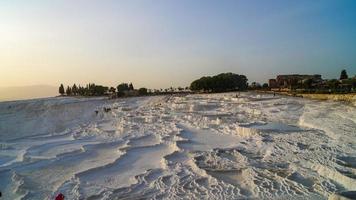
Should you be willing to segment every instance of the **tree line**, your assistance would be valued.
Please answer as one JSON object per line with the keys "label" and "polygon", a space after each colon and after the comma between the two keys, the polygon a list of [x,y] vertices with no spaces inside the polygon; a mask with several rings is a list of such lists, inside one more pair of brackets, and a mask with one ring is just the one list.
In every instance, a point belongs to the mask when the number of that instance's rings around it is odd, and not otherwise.
{"label": "tree line", "polygon": [[[87,84],[85,87],[78,85],[68,86],[65,88],[63,84],[60,85],[59,92],[61,95],[74,96],[105,96],[105,95],[114,97],[131,96],[154,95],[167,94],[197,92],[218,92],[241,91],[249,89],[261,89],[270,90],[268,83],[261,84],[254,82],[249,86],[247,76],[233,73],[222,73],[214,76],[204,76],[192,82],[189,87],[182,87],[174,88],[172,87],[164,89],[156,89],[152,90],[143,87],[138,89],[135,89],[132,83],[121,83],[116,88],[99,85],[92,83]],[[338,91],[345,92],[356,91],[356,76],[352,78],[348,77],[346,70],[341,70],[340,79],[323,80],[322,82],[315,83],[313,79],[308,79],[298,82],[298,84],[293,86],[294,90],[298,89],[305,92],[328,92],[333,91],[340,92]]]}
{"label": "tree line", "polygon": [[[132,83],[123,83],[119,84],[115,89],[115,87],[111,87],[99,85],[97,85],[93,83],[88,83],[85,87],[80,85],[73,84],[73,86],[69,86],[65,87],[62,83],[59,87],[58,93],[62,96],[101,96],[121,97],[126,96],[140,96],[152,94],[161,94],[165,91],[171,91],[167,89],[163,90],[164,89],[158,90],[150,90],[146,88],[143,87],[138,89],[135,89]],[[171,86],[172,90],[174,89]]]}
{"label": "tree line", "polygon": [[72,96],[102,96],[108,94],[109,91],[112,91],[112,88],[100,85],[97,85],[93,83],[89,83],[84,87],[79,85],[78,87],[75,83],[73,86],[67,86],[65,90],[65,88],[63,84],[60,85],[59,90],[59,94],[63,95]]}
{"label": "tree line", "polygon": [[248,80],[246,76],[232,73],[222,73],[215,76],[205,76],[192,82],[189,87],[182,87],[174,88],[172,87],[164,89],[157,89],[151,90],[143,87],[138,89],[135,89],[132,83],[123,83],[119,84],[116,88],[99,85],[92,83],[87,84],[85,87],[80,85],[73,84],[73,86],[69,86],[65,87],[62,83],[59,87],[59,94],[63,96],[110,96],[114,97],[131,96],[154,95],[166,94],[183,93],[188,93],[192,91],[213,92],[241,91],[246,90],[248,86]]}
{"label": "tree line", "polygon": [[171,87],[163,89],[148,89],[144,87],[138,89],[134,89],[133,85],[128,83],[122,83],[116,87],[109,87],[97,85],[91,83],[85,87],[73,85],[74,86],[70,86],[64,87],[63,83],[59,87],[59,94],[62,96],[110,96],[114,97],[131,96],[155,95],[169,94],[182,93],[186,93],[190,92],[189,87]]}

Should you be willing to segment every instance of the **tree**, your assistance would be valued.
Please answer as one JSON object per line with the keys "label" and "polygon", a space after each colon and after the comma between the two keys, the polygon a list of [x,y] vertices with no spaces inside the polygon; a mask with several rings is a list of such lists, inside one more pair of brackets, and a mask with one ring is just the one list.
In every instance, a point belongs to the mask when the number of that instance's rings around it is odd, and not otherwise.
{"label": "tree", "polygon": [[131,82],[129,85],[129,90],[134,90],[133,84]]}
{"label": "tree", "polygon": [[253,89],[261,89],[262,87],[260,83],[256,82],[252,82],[250,88]]}
{"label": "tree", "polygon": [[101,96],[106,95],[109,88],[101,85],[95,85],[93,91],[94,91],[93,94],[95,96]]}
{"label": "tree", "polygon": [[72,87],[72,90],[71,91],[73,95],[77,95],[78,93],[78,88],[75,83]]}
{"label": "tree", "polygon": [[83,90],[84,88],[83,87],[79,85],[78,88],[77,92],[79,96],[80,95],[85,95],[83,93],[84,91]]}
{"label": "tree", "polygon": [[122,83],[117,86],[117,91],[120,92],[128,91],[129,89],[129,85],[126,83]]}
{"label": "tree", "polygon": [[330,89],[337,89],[339,85],[339,81],[335,79],[334,79],[327,81],[327,84]]}
{"label": "tree", "polygon": [[266,89],[267,87],[268,89],[268,83],[264,83],[262,86],[262,88]]}
{"label": "tree", "polygon": [[346,70],[344,70],[346,69],[342,70],[340,76],[340,80],[348,79],[348,76]]}
{"label": "tree", "polygon": [[147,95],[148,93],[147,88],[140,88],[138,91],[139,95]]}
{"label": "tree", "polygon": [[203,77],[192,82],[189,88],[193,91],[216,92],[220,92],[233,91],[239,90],[237,91],[246,90],[247,88],[247,80],[246,76],[232,73],[222,73],[212,77],[208,76],[207,77]]}
{"label": "tree", "polygon": [[306,79],[302,81],[302,88],[307,89],[308,89],[312,88],[313,80],[314,79]]}
{"label": "tree", "polygon": [[65,94],[65,90],[63,84],[61,84],[59,88],[59,93],[63,96]]}
{"label": "tree", "polygon": [[70,96],[72,93],[71,89],[68,85],[66,91],[67,96]]}
{"label": "tree", "polygon": [[126,91],[129,91],[130,89],[129,84],[125,83],[122,83],[118,85],[117,88],[117,94],[120,98],[120,96],[124,96]]}
{"label": "tree", "polygon": [[116,88],[112,87],[110,87],[109,92],[113,94],[114,93],[116,92]]}

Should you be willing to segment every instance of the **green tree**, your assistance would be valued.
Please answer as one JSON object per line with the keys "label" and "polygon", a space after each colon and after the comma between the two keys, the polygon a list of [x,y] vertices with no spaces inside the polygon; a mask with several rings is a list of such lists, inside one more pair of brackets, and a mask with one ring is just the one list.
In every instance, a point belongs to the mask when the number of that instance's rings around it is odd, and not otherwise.
{"label": "green tree", "polygon": [[268,83],[264,83],[262,86],[262,88],[266,89],[267,87],[268,89]]}
{"label": "green tree", "polygon": [[120,92],[128,91],[129,89],[129,85],[126,83],[122,83],[117,86],[117,91]]}
{"label": "green tree", "polygon": [[342,70],[340,76],[340,80],[348,79],[348,76],[346,70],[344,70],[346,69]]}
{"label": "green tree", "polygon": [[65,94],[65,90],[63,84],[61,84],[59,88],[59,93],[63,96]]}
{"label": "green tree", "polygon": [[307,80],[303,80],[302,83],[302,88],[307,89],[308,89],[312,88],[313,80],[311,79],[305,79]]}
{"label": "green tree", "polygon": [[79,85],[78,88],[78,94],[82,96],[86,95],[85,94],[85,88]]}
{"label": "green tree", "polygon": [[207,77],[203,77],[192,82],[189,88],[193,91],[216,92],[220,92],[233,91],[239,90],[237,91],[246,90],[248,85],[246,76],[232,73],[223,73],[212,77],[208,76]]}
{"label": "green tree", "polygon": [[78,88],[75,83],[72,87],[72,93],[73,95],[77,95],[78,93]]}
{"label": "green tree", "polygon": [[66,90],[66,95],[69,96],[72,94],[71,88],[68,86]]}
{"label": "green tree", "polygon": [[126,91],[129,91],[130,89],[129,84],[125,83],[122,83],[118,85],[117,88],[117,94],[120,98],[120,96],[124,96]]}
{"label": "green tree", "polygon": [[116,88],[112,87],[110,87],[109,92],[113,94],[114,93],[116,92]]}
{"label": "green tree", "polygon": [[148,92],[147,88],[139,88],[138,92],[140,96],[141,95],[147,95],[148,93]]}
{"label": "green tree", "polygon": [[261,89],[262,87],[260,83],[256,82],[252,82],[250,88],[253,89]]}
{"label": "green tree", "polygon": [[134,87],[132,83],[130,83],[129,86],[129,90],[134,90]]}
{"label": "green tree", "polygon": [[333,80],[329,80],[327,83],[328,87],[331,89],[337,89],[339,85],[339,81],[335,79],[331,79]]}
{"label": "green tree", "polygon": [[102,96],[107,94],[109,88],[105,86],[99,85],[95,85],[93,91],[94,91],[93,94],[95,96]]}

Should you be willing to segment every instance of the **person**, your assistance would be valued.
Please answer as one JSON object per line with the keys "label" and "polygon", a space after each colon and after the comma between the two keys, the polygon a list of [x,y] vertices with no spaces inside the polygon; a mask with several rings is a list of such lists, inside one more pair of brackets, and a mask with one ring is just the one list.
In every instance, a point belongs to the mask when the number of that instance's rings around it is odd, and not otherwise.
{"label": "person", "polygon": [[64,200],[65,196],[61,193],[60,193],[56,196],[55,200]]}
{"label": "person", "polygon": [[239,91],[237,95],[236,93],[236,98],[239,98],[240,94],[240,93]]}

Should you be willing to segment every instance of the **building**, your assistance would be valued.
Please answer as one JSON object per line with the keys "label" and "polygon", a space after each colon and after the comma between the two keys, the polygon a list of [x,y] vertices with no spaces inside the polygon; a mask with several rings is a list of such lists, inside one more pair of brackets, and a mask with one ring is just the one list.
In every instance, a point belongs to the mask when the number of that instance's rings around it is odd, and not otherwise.
{"label": "building", "polygon": [[270,88],[278,88],[277,82],[276,79],[269,79],[269,82],[268,83]]}
{"label": "building", "polygon": [[300,84],[307,80],[312,80],[313,83],[318,83],[322,81],[322,79],[321,75],[317,74],[313,75],[304,75],[296,74],[292,74],[290,75],[279,75],[275,78],[277,79],[270,79],[269,82],[269,86],[272,88],[291,88]]}

